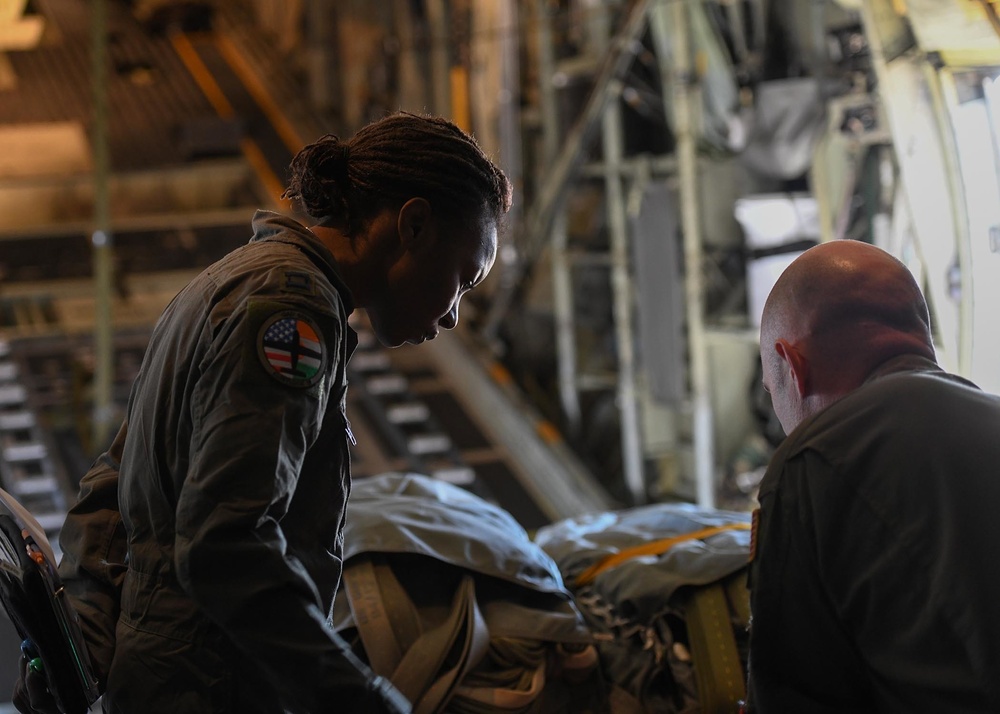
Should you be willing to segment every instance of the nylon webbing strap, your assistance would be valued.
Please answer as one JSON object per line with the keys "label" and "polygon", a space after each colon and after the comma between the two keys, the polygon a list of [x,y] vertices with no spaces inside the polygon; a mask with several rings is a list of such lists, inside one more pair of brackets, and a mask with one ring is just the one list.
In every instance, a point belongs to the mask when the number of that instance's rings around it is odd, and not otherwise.
{"label": "nylon webbing strap", "polygon": [[680,543],[698,539],[704,539],[716,534],[733,530],[750,530],[751,526],[747,523],[732,523],[719,526],[710,527],[628,548],[606,556],[579,575],[575,582],[576,588],[590,583],[600,574],[605,571],[637,557],[653,555],[661,555]]}
{"label": "nylon webbing strap", "polygon": [[393,682],[402,693],[415,703],[414,714],[431,714],[448,701],[465,672],[482,658],[489,644],[489,634],[476,602],[473,577],[465,576],[456,591],[449,616],[443,623],[421,635],[404,656],[392,678]]}
{"label": "nylon webbing strap", "polygon": [[388,614],[390,623],[400,652],[405,653],[424,631],[419,610],[415,607],[409,594],[399,581],[391,565],[383,557],[371,557],[375,567],[375,573],[384,606]]}
{"label": "nylon webbing strap", "polygon": [[403,656],[392,625],[380,588],[374,565],[368,557],[354,561],[344,572],[344,582],[347,596],[356,625],[371,667],[375,673],[387,678],[391,677]]}
{"label": "nylon webbing strap", "polygon": [[737,702],[745,698],[744,675],[737,648],[724,584],[720,582],[694,589],[690,598],[685,617],[698,691],[701,714],[731,714],[737,710]]}
{"label": "nylon webbing strap", "polygon": [[749,599],[749,591],[747,587],[747,569],[742,569],[725,578],[723,582],[729,604],[738,621],[739,625],[745,629],[749,626],[751,615]]}
{"label": "nylon webbing strap", "polygon": [[546,677],[546,669],[544,661],[533,672],[527,689],[515,689],[507,687],[477,687],[461,686],[456,689],[456,694],[468,700],[463,708],[468,711],[494,712],[499,709],[504,710],[523,711],[537,699],[545,685]]}
{"label": "nylon webbing strap", "polygon": [[[353,563],[344,573],[345,586],[357,629],[372,669],[392,682],[405,697],[415,703],[414,714],[431,714],[447,703],[464,674],[482,659],[489,645],[489,632],[476,602],[474,578],[466,574],[456,590],[447,618],[435,627],[422,631],[420,623],[409,620],[420,615],[387,564],[375,564],[365,557]],[[395,631],[399,626],[409,631],[405,634]]]}

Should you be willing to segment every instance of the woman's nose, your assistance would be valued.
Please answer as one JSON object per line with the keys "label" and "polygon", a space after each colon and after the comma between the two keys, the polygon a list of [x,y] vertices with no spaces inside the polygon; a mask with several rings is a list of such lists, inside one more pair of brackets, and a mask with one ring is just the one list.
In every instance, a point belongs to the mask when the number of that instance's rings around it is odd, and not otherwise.
{"label": "woman's nose", "polygon": [[459,304],[457,300],[449,312],[440,319],[438,324],[445,329],[454,329],[458,323],[458,316]]}

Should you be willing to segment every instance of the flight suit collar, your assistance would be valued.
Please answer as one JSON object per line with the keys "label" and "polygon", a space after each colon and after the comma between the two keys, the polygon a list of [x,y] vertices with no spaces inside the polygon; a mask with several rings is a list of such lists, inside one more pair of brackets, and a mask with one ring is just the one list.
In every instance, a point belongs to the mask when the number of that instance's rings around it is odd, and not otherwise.
{"label": "flight suit collar", "polygon": [[[875,368],[864,382],[865,385],[887,376],[900,372],[931,372],[950,378],[955,376],[944,372],[936,362],[921,355],[913,354],[907,354],[893,357]],[[958,377],[958,381],[967,381]]]}
{"label": "flight suit collar", "polygon": [[[838,401],[804,420],[780,443],[771,458],[769,466],[760,484],[758,491],[758,500],[776,489],[780,479],[781,465],[808,442],[812,434],[810,430],[815,421],[822,418],[825,412],[839,402]],[[847,398],[866,386],[881,379],[897,373],[932,373],[940,377],[974,386],[968,380],[946,373],[932,360],[918,354],[906,354],[891,358],[876,367],[859,387],[842,398]]]}
{"label": "flight suit collar", "polygon": [[[340,275],[336,261],[332,253],[308,228],[292,218],[268,210],[258,209],[253,216],[252,225],[254,232],[249,242],[270,240],[294,245],[307,254],[310,258],[329,280],[338,292],[347,316],[354,311],[354,299],[348,287]],[[358,344],[357,332],[348,325],[346,330],[347,344],[347,360],[351,357]]]}
{"label": "flight suit collar", "polygon": [[308,228],[292,218],[267,210],[260,209],[255,212],[252,222],[254,233],[250,241],[273,240],[295,245],[305,252],[330,280],[340,294],[345,310],[349,315],[354,309],[354,302],[352,294],[340,275],[336,261],[332,254]]}

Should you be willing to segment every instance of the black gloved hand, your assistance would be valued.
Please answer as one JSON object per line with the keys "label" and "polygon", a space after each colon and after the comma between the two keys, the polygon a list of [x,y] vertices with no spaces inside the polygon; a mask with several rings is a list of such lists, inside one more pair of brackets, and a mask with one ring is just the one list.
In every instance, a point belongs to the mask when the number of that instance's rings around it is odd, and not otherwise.
{"label": "black gloved hand", "polygon": [[19,662],[19,678],[15,683],[12,698],[12,702],[17,710],[23,714],[61,714],[54,698],[48,689],[48,682],[46,676],[37,663],[36,658],[32,658],[27,655],[22,655]]}

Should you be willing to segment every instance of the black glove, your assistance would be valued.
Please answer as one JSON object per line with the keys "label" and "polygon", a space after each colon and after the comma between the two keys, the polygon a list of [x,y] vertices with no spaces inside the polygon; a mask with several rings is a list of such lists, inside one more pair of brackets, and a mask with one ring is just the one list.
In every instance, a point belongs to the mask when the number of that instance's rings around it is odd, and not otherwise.
{"label": "black glove", "polygon": [[12,702],[17,710],[23,714],[60,714],[54,698],[48,689],[48,684],[46,676],[37,663],[39,661],[23,654],[19,663],[19,678],[15,683],[12,698]]}

